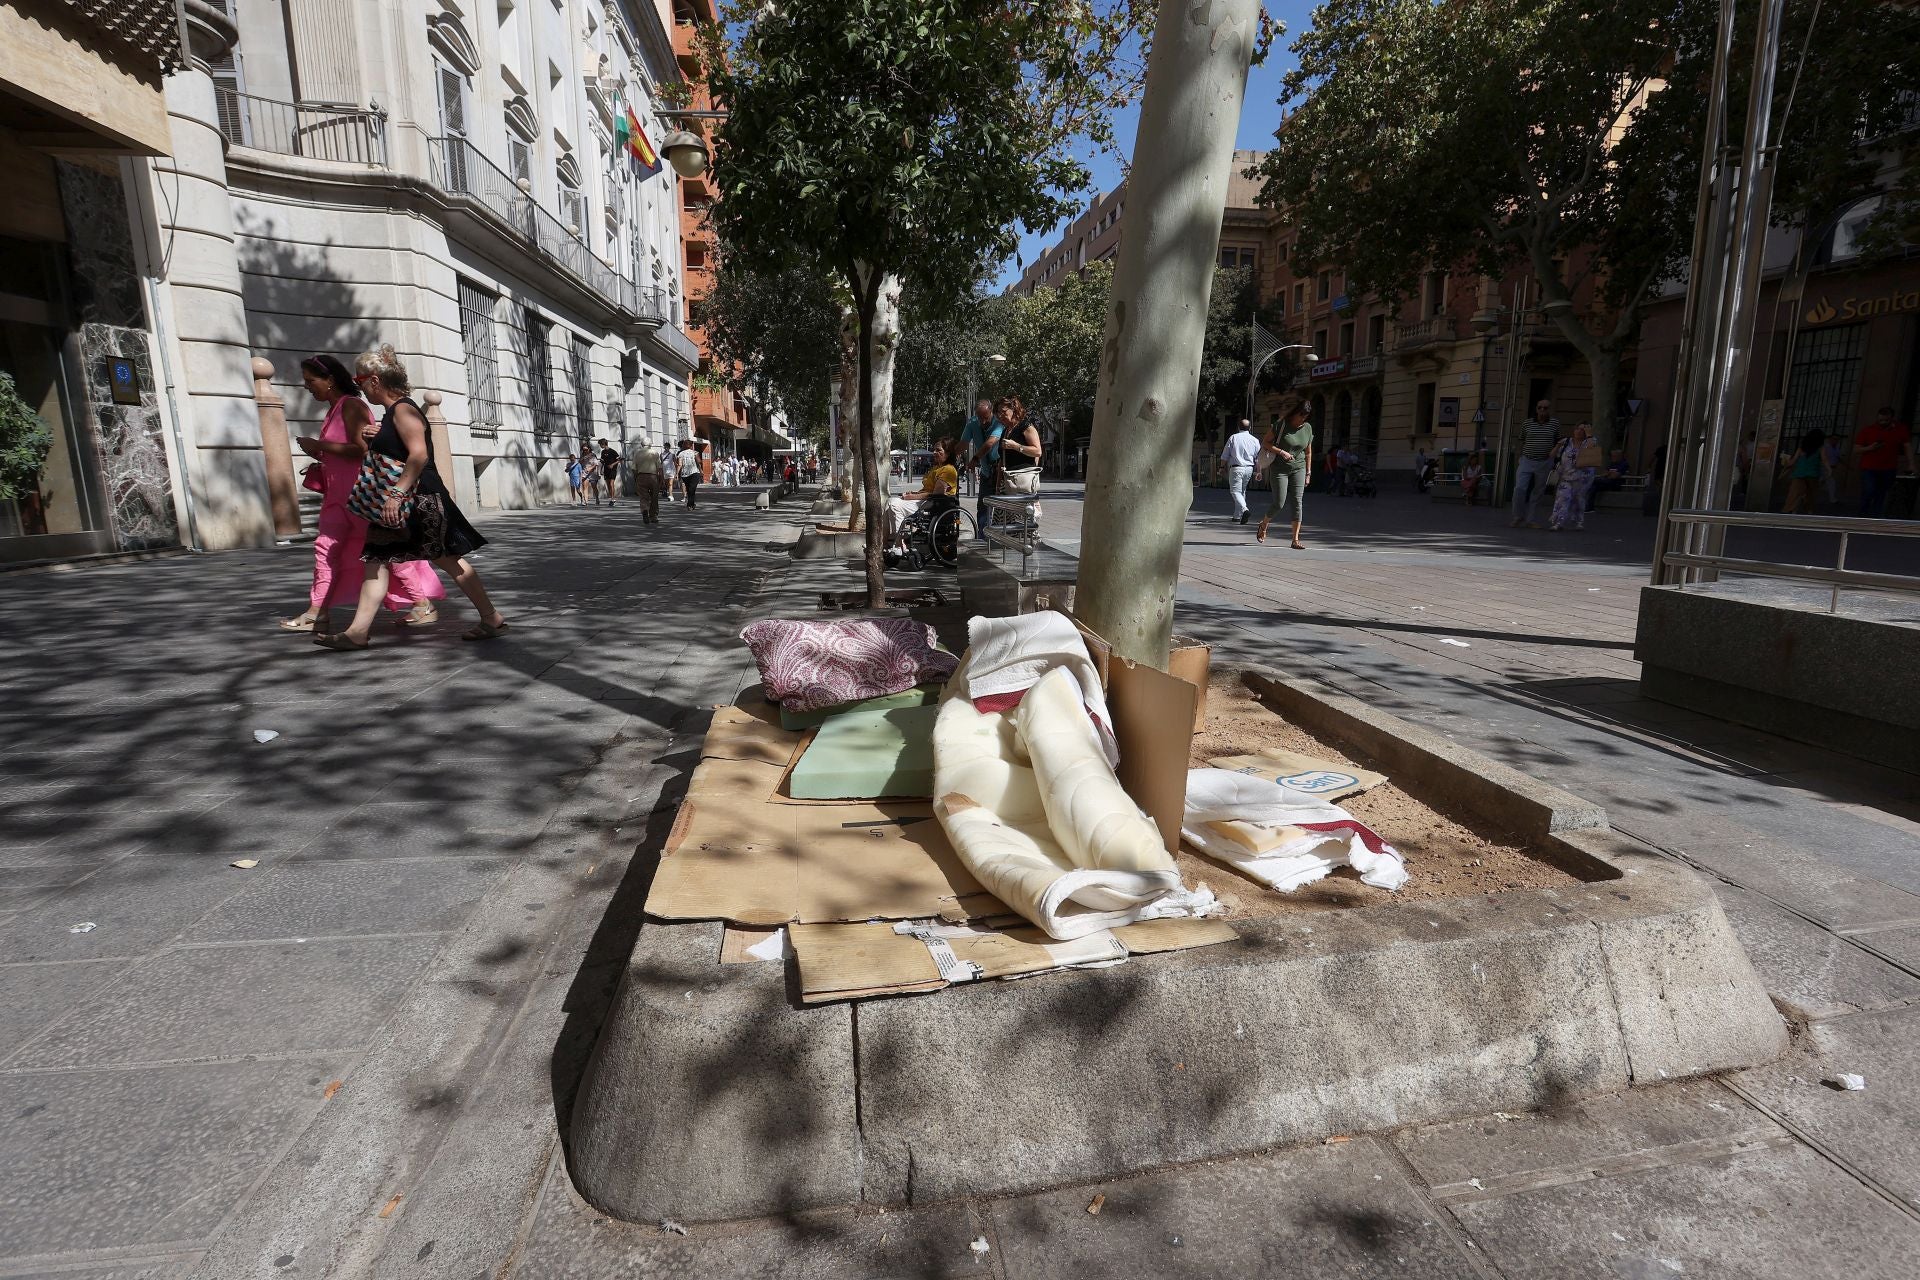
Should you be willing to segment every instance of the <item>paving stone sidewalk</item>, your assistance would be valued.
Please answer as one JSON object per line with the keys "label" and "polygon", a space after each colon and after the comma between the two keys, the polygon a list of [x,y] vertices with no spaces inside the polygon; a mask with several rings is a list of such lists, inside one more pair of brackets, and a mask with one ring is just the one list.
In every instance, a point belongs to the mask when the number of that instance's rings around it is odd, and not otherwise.
{"label": "paving stone sidewalk", "polygon": [[[1590,529],[1584,543],[1550,544],[1474,512],[1393,498],[1311,504],[1311,552],[1257,547],[1205,491],[1188,526],[1181,624],[1233,658],[1323,674],[1331,682],[1607,804],[1618,825],[1719,875],[1729,912],[1778,1001],[1804,1024],[1794,1056],[1771,1068],[1519,1116],[1493,1116],[1010,1199],[672,1230],[610,1221],[572,1192],[561,1141],[572,1087],[640,922],[639,905],[709,704],[752,680],[731,634],[746,615],[811,607],[806,592],[858,581],[840,565],[793,566],[766,550],[798,517],[716,509],[645,535],[625,512],[550,512],[494,519],[484,569],[517,626],[497,647],[412,635],[382,656],[313,655],[260,625],[298,596],[299,554],[214,557],[0,582],[39,624],[30,639],[7,623],[4,857],[11,915],[0,919],[0,1116],[0,1276],[832,1276],[1908,1276],[1920,1236],[1915,1049],[1920,1040],[1920,839],[1899,779],[1782,741],[1670,715],[1634,695],[1629,648],[1646,531]],[[1074,548],[1076,495],[1047,495],[1048,535]],[[1836,1070],[1864,1072],[1864,1093],[1820,1086]]]}

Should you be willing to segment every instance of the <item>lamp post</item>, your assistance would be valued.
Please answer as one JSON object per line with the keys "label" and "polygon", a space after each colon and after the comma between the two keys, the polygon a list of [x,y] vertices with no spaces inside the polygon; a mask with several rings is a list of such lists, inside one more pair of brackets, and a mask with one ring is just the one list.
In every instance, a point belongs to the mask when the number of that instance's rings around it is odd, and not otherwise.
{"label": "lamp post", "polygon": [[[1004,354],[994,353],[969,363],[969,373],[968,392],[964,412],[970,415],[975,407],[975,394],[979,369],[982,364],[1004,364],[1007,358]],[[973,473],[970,468],[962,470],[971,480]]]}
{"label": "lamp post", "polygon": [[1258,377],[1265,364],[1278,354],[1293,350],[1307,350],[1306,361],[1310,363],[1318,362],[1322,357],[1310,349],[1311,344],[1287,344],[1276,348],[1262,356],[1250,368],[1246,404],[1246,418],[1250,423],[1253,416],[1255,395]]}

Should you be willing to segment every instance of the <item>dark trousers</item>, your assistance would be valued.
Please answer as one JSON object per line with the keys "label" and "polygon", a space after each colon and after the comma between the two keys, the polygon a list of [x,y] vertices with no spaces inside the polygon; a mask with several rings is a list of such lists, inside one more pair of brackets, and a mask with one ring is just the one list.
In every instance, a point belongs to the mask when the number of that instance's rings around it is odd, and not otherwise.
{"label": "dark trousers", "polygon": [[660,476],[653,472],[636,473],[635,478],[638,498],[642,507],[643,522],[649,524],[657,522],[660,484]]}
{"label": "dark trousers", "polygon": [[680,478],[685,494],[685,504],[688,511],[696,508],[696,492],[701,480],[700,476],[697,473]]}
{"label": "dark trousers", "polygon": [[997,463],[981,460],[978,469],[979,480],[978,499],[976,506],[976,533],[979,538],[984,539],[985,531],[988,527],[989,511],[984,501],[987,497],[999,495],[999,468]]}

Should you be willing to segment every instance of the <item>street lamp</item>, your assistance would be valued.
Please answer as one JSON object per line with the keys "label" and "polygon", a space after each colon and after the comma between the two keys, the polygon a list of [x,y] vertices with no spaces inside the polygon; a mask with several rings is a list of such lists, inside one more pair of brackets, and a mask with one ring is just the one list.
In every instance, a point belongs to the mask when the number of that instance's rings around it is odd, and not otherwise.
{"label": "street lamp", "polygon": [[1245,419],[1251,422],[1254,410],[1254,400],[1258,377],[1263,366],[1276,355],[1290,350],[1303,350],[1307,352],[1304,358],[1308,363],[1317,363],[1322,357],[1310,349],[1310,344],[1287,344],[1276,348],[1262,356],[1255,362],[1249,374]]}
{"label": "street lamp", "polygon": [[[975,406],[975,393],[979,368],[982,364],[1004,364],[1008,358],[1003,354],[993,353],[969,364],[969,384],[965,412],[970,415]],[[972,473],[963,468],[970,479]],[[985,424],[982,424],[983,434],[985,430]]]}
{"label": "street lamp", "polygon": [[706,171],[709,159],[709,149],[699,135],[684,129],[677,129],[664,139],[661,148],[661,153],[677,174],[686,179],[699,178]]}

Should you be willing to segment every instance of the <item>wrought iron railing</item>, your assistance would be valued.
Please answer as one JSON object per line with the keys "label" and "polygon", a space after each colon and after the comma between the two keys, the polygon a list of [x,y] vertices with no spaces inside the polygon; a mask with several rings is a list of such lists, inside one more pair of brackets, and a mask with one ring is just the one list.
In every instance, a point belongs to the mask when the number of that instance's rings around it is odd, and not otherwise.
{"label": "wrought iron railing", "polygon": [[386,113],[381,109],[281,101],[239,92],[227,86],[215,85],[220,132],[231,145],[283,155],[373,166],[386,166]]}
{"label": "wrought iron railing", "polygon": [[664,290],[640,286],[623,276],[598,257],[581,238],[466,139],[455,136],[430,139],[432,180],[441,190],[471,199],[545,258],[637,322],[669,323],[669,300]]}

